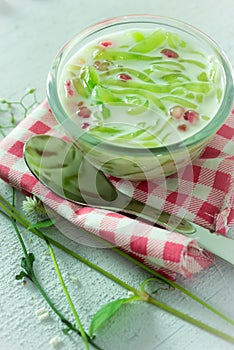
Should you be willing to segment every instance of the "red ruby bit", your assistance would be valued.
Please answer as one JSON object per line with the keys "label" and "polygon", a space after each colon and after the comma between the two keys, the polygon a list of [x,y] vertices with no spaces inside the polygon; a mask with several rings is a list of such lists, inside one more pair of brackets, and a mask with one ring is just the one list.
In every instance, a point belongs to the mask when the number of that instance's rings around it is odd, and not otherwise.
{"label": "red ruby bit", "polygon": [[104,41],[99,44],[104,47],[109,47],[113,45],[113,42],[111,41]]}
{"label": "red ruby bit", "polygon": [[199,119],[199,115],[196,111],[192,110],[187,110],[184,114],[183,116],[184,120],[188,121],[191,124],[196,124],[198,122],[200,118]]}
{"label": "red ruby bit", "polygon": [[187,125],[186,124],[182,124],[177,127],[179,131],[186,132],[187,130]]}
{"label": "red ruby bit", "polygon": [[90,112],[92,111],[85,106],[81,106],[83,107],[80,107],[77,113],[78,116],[82,118],[88,118],[90,117],[92,112]]}
{"label": "red ruby bit", "polygon": [[64,86],[65,84],[65,89],[67,96],[74,96],[75,92],[74,94],[74,91],[72,87],[72,83],[71,80],[67,80],[69,81],[65,81]]}
{"label": "red ruby bit", "polygon": [[130,80],[133,78],[127,74],[123,73],[124,74],[120,74],[119,77],[121,80],[126,80],[124,81]]}
{"label": "red ruby bit", "polygon": [[90,125],[90,124],[86,122],[82,124],[81,127],[83,129],[87,129]]}
{"label": "red ruby bit", "polygon": [[161,53],[169,58],[177,58],[179,57],[178,53],[170,49],[164,49],[160,51]]}

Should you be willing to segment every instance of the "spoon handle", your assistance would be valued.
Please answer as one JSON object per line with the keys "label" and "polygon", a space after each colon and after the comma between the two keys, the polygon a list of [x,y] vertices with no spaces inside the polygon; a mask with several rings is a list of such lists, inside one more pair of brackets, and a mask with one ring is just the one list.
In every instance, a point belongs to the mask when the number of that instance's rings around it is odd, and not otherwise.
{"label": "spoon handle", "polygon": [[144,204],[134,199],[132,199],[121,212],[135,215],[151,223],[156,224],[165,228],[165,229],[178,232],[182,234],[193,234],[196,230],[192,224],[188,221],[186,219],[182,219],[176,216],[167,213],[163,211]]}

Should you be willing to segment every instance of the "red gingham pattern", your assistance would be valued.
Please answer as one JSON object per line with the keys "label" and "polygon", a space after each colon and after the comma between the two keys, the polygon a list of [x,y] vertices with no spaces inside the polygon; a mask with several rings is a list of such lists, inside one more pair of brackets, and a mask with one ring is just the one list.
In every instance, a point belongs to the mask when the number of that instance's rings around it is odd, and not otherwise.
{"label": "red gingham pattern", "polygon": [[131,182],[120,179],[112,178],[112,181],[119,190],[127,194],[133,193],[134,198],[150,205],[161,209],[192,221],[211,230],[225,235],[228,229],[234,222],[234,117],[234,109],[225,123],[211,140],[199,158],[179,172],[179,175],[173,175],[166,179],[147,182]]}
{"label": "red gingham pattern", "polygon": [[[23,192],[37,195],[46,205],[73,224],[102,238],[132,255],[152,267],[161,267],[160,271],[165,272],[173,276],[176,272],[187,277],[202,270],[212,263],[214,257],[198,247],[196,241],[182,235],[164,230],[110,211],[78,206],[59,197],[39,183],[33,175],[29,172],[23,159],[23,145],[32,135],[44,133],[66,138],[59,128],[45,101],[15,128],[0,144],[0,175],[2,179]],[[234,110],[223,127],[216,134],[199,158],[176,175],[156,181],[143,182],[131,182],[120,179],[110,178],[114,185],[121,191],[147,204],[188,219],[210,229],[215,230],[222,234],[226,234],[227,229],[234,221],[234,205],[233,186],[234,162],[233,148],[234,142]]]}

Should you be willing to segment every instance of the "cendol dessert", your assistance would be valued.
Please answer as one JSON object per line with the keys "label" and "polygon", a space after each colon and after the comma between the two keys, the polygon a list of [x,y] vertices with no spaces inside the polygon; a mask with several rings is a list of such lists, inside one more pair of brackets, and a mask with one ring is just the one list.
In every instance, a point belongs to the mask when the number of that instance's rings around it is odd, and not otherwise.
{"label": "cendol dessert", "polygon": [[168,145],[185,139],[202,129],[212,118],[216,113],[222,99],[222,77],[220,64],[214,56],[208,56],[202,48],[197,46],[175,33],[161,29],[141,31],[136,29],[108,35],[108,37],[102,37],[90,43],[75,54],[65,67],[60,83],[60,94],[65,110],[81,128],[90,133],[96,138],[116,144],[122,144],[126,147],[155,147]]}
{"label": "cendol dessert", "polygon": [[136,16],[132,15],[108,20],[92,26],[81,32],[65,45],[56,57],[49,75],[48,84],[48,99],[53,112],[59,123],[63,125],[67,134],[92,164],[106,173],[118,177],[132,180],[155,179],[175,173],[189,163],[199,155],[209,140],[225,121],[231,108],[233,99],[233,83],[230,65],[223,53],[208,37],[186,24],[167,18],[152,16]]}

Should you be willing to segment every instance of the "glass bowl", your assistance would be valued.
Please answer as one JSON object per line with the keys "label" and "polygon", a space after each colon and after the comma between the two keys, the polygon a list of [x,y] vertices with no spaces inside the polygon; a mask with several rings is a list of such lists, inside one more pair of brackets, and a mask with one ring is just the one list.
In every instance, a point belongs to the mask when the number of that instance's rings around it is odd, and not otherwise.
{"label": "glass bowl", "polygon": [[[185,23],[170,18],[147,15],[131,15],[111,19],[92,25],[79,33],[63,46],[54,59],[48,76],[47,87],[48,101],[55,117],[68,136],[95,167],[112,176],[132,180],[156,179],[176,173],[200,155],[205,146],[228,117],[233,101],[233,81],[231,65],[221,49],[208,37],[197,29]],[[89,88],[95,99],[99,98],[94,115],[98,116],[101,107],[102,121],[99,116],[90,126],[90,109],[94,104],[92,100],[87,108],[81,107],[84,103],[79,100],[74,100],[74,79],[80,83],[80,78],[84,77],[83,88]],[[161,139],[148,120],[167,120],[169,142]],[[123,125],[130,127],[129,132],[122,137],[105,137],[106,130],[120,130]],[[90,42],[96,51],[92,51],[93,59],[91,63],[79,58],[79,64],[74,63],[77,53],[90,52]],[[140,66],[139,71],[149,73],[147,78],[132,68],[132,61],[137,64],[138,60],[149,61],[147,68]],[[99,82],[95,82],[97,71],[100,76],[108,77],[100,83],[101,89],[104,85],[104,102],[100,100]],[[115,116],[114,122],[105,122],[105,115],[109,116],[111,107]],[[70,80],[64,80],[64,73],[68,66],[72,71]],[[72,109],[67,108],[64,97],[72,97]],[[113,74],[108,71],[109,67],[116,73],[111,83],[108,75]],[[157,54],[152,61],[152,46],[156,46]],[[156,107],[156,111],[147,101],[148,94]],[[198,68],[196,82],[190,75]],[[121,43],[117,48],[110,47],[115,40]],[[88,81],[95,65],[94,81]],[[128,37],[134,38],[130,49],[127,41]],[[208,66],[206,74],[203,72],[204,60]],[[147,135],[142,143],[141,136],[147,129]],[[193,125],[199,115],[199,127]],[[84,92],[78,87],[78,98]],[[183,133],[189,127],[191,131],[184,135]],[[204,108],[206,113],[200,112],[198,108]],[[204,92],[205,87],[209,87],[210,92]],[[165,100],[167,104],[163,116],[163,111]],[[186,65],[186,73],[180,68]],[[152,88],[152,80],[157,88]],[[179,102],[186,100],[185,106]],[[122,81],[119,87],[117,79]],[[130,95],[126,97],[126,90]],[[126,55],[128,62],[124,61]],[[85,66],[92,67],[87,70]],[[67,96],[63,91],[65,87]],[[192,108],[194,104],[199,107]]]}

